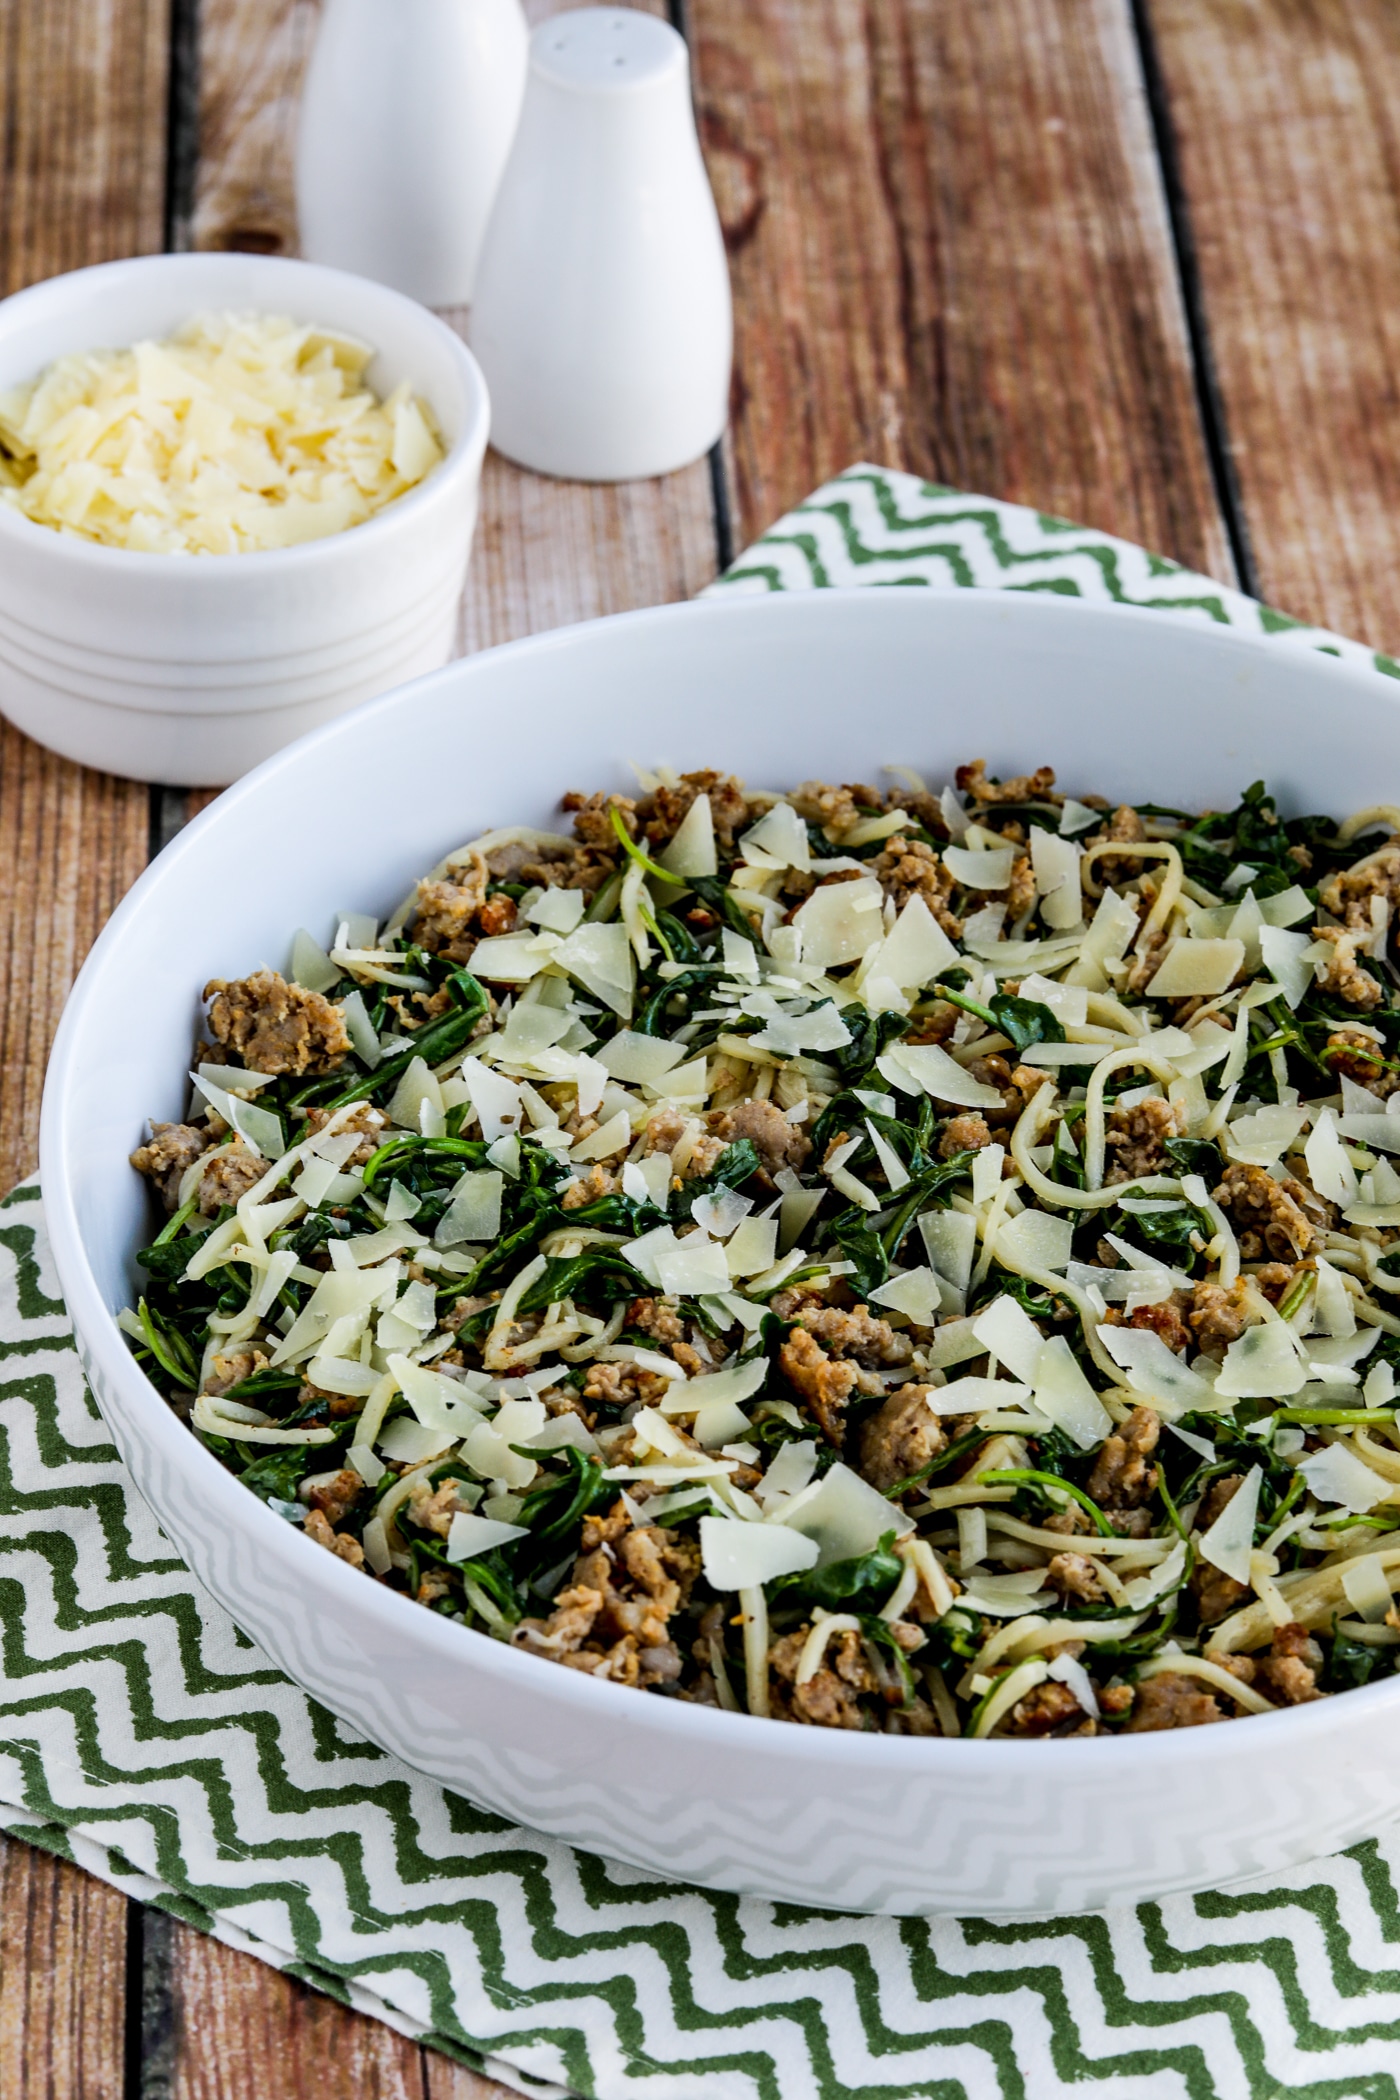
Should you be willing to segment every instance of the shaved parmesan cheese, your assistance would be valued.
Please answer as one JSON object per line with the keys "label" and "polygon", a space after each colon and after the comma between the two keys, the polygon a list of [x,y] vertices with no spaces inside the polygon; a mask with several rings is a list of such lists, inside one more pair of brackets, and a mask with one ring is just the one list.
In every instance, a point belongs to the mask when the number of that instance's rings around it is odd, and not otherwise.
{"label": "shaved parmesan cheese", "polygon": [[1319,1501],[1339,1505],[1352,1514],[1366,1514],[1392,1493],[1392,1484],[1370,1468],[1345,1444],[1333,1443],[1301,1460],[1298,1469]]}
{"label": "shaved parmesan cheese", "polygon": [[1066,796],[1061,809],[1059,829],[1062,836],[1072,836],[1091,828],[1103,820],[1103,812],[1088,806],[1072,797]]}
{"label": "shaved parmesan cheese", "polygon": [[889,934],[867,959],[865,974],[867,989],[866,1002],[869,1006],[868,988],[878,979],[887,979],[900,993],[907,993],[932,983],[945,971],[961,964],[962,958],[918,893],[908,899]]}
{"label": "shaved parmesan cheese", "polygon": [[447,1450],[455,1439],[450,1432],[428,1427],[407,1417],[401,1417],[393,1422],[378,1440],[378,1449],[384,1457],[397,1464],[420,1464]]}
{"label": "shaved parmesan cheese", "polygon": [[1322,1111],[1304,1148],[1310,1181],[1318,1195],[1343,1207],[1356,1201],[1358,1193],[1357,1175],[1340,1141],[1333,1112],[1330,1108]]}
{"label": "shaved parmesan cheese", "polygon": [[1342,1589],[1353,1608],[1363,1620],[1372,1623],[1384,1621],[1391,1604],[1390,1579],[1378,1553],[1356,1555],[1344,1564],[1340,1578]]}
{"label": "shaved parmesan cheese", "polygon": [[202,313],[167,341],[70,355],[0,398],[0,431],[19,485],[0,487],[0,498],[35,523],[105,545],[149,553],[226,554],[284,547],[342,532],[368,519],[422,480],[444,456],[407,384],[382,404],[363,382],[371,348],[286,317]]}
{"label": "shaved parmesan cheese", "polygon": [[305,929],[299,929],[293,938],[290,962],[290,978],[309,991],[326,993],[340,981],[341,972],[330,960],[326,952]]}
{"label": "shaved parmesan cheese", "polygon": [[1167,1415],[1195,1410],[1214,1410],[1220,1407],[1215,1388],[1177,1356],[1158,1334],[1149,1329],[1104,1325],[1097,1329],[1098,1337],[1114,1361],[1125,1370],[1129,1386]]}
{"label": "shaved parmesan cheese", "polygon": [[972,1323],[972,1330],[982,1349],[994,1354],[1022,1383],[1033,1384],[1043,1338],[1029,1316],[1013,1297],[1003,1294],[991,1302]]}
{"label": "shaved parmesan cheese", "polygon": [[659,855],[659,864],[672,874],[683,880],[711,877],[717,873],[718,866],[713,827],[712,805],[708,793],[696,797],[675,835]]}
{"label": "shaved parmesan cheese", "polygon": [[480,1122],[483,1135],[488,1143],[518,1131],[523,1112],[519,1087],[512,1081],[487,1067],[479,1058],[467,1057],[461,1066],[460,1075]]}
{"label": "shaved parmesan cheese", "polygon": [[1031,1382],[1037,1408],[1085,1450],[1103,1440],[1112,1430],[1112,1421],[1097,1394],[1089,1384],[1065,1337],[1059,1334],[1041,1342]]}
{"label": "shaved parmesan cheese", "polygon": [[1015,847],[1000,847],[978,851],[951,845],[943,849],[943,860],[957,882],[965,887],[988,891],[1003,890],[1009,885],[1016,856]]}
{"label": "shaved parmesan cheese", "polygon": [[1066,983],[1084,985],[1090,991],[1102,991],[1109,987],[1104,965],[1119,960],[1126,952],[1138,929],[1138,916],[1131,903],[1110,888],[1105,890],[1079,950],[1078,958],[1067,974]]}
{"label": "shaved parmesan cheese", "polygon": [[708,1064],[706,1054],[702,1053],[686,1063],[675,1067],[654,1084],[652,1090],[660,1094],[668,1101],[683,1105],[691,1103],[702,1107],[708,1092]]}
{"label": "shaved parmesan cheese", "polygon": [[756,1588],[785,1575],[806,1571],[816,1565],[819,1549],[813,1540],[781,1523],[749,1523],[731,1519],[707,1516],[700,1519],[699,1528],[703,1570],[710,1587],[723,1592]]}
{"label": "shaved parmesan cheese", "polygon": [[801,1015],[776,1014],[766,1021],[764,1029],[750,1037],[755,1046],[770,1049],[784,1056],[829,1051],[844,1047],[851,1041],[850,1031],[832,1001],[825,1001]]}
{"label": "shaved parmesan cheese", "polygon": [[737,1227],[725,1251],[729,1274],[736,1279],[760,1274],[772,1266],[777,1259],[779,1219],[777,1214],[748,1218]]}
{"label": "shaved parmesan cheese", "polygon": [[902,1272],[869,1294],[870,1302],[888,1307],[904,1315],[917,1326],[930,1328],[934,1325],[941,1305],[942,1291],[938,1278],[929,1266]]}
{"label": "shaved parmesan cheese", "polygon": [[817,1565],[822,1566],[870,1552],[888,1531],[902,1537],[914,1528],[914,1521],[843,1463],[838,1460],[822,1478],[818,1488],[779,1520],[816,1542],[819,1550]]}
{"label": "shaved parmesan cheese", "polygon": [[986,1344],[977,1338],[975,1331],[976,1322],[970,1318],[955,1318],[940,1325],[926,1346],[925,1354],[930,1367],[946,1369],[986,1353]]}
{"label": "shaved parmesan cheese", "polygon": [[1050,1679],[1063,1683],[1069,1689],[1083,1711],[1096,1720],[1100,1711],[1098,1699],[1092,1681],[1081,1662],[1061,1651],[1048,1665]]}
{"label": "shaved parmesan cheese", "polygon": [[794,915],[793,923],[801,934],[803,962],[824,969],[855,962],[882,938],[881,906],[884,898],[879,882],[870,877],[848,881],[821,884]]}
{"label": "shaved parmesan cheese", "polygon": [[1070,1220],[1028,1207],[1002,1226],[997,1236],[996,1254],[1004,1263],[1061,1273],[1067,1268],[1072,1252],[1073,1228]]}
{"label": "shaved parmesan cheese", "polygon": [[598,1046],[597,1059],[612,1078],[624,1083],[654,1083],[680,1063],[685,1054],[684,1047],[661,1037],[636,1033],[624,1028]]}
{"label": "shaved parmesan cheese", "polygon": [[1262,1470],[1256,1466],[1250,1471],[1216,1520],[1197,1541],[1198,1553],[1212,1565],[1239,1583],[1248,1583],[1260,1489],[1263,1477]]}
{"label": "shaved parmesan cheese", "polygon": [[1004,1379],[974,1376],[965,1376],[932,1391],[926,1396],[934,1412],[940,1414],[974,1413],[989,1409],[1002,1410],[1013,1407],[1028,1409],[1032,1399],[1031,1388],[1027,1385]]}
{"label": "shaved parmesan cheese", "polygon": [[921,1214],[918,1224],[928,1258],[936,1274],[960,1293],[965,1293],[969,1285],[977,1241],[976,1219],[969,1214],[950,1210],[933,1210]]}
{"label": "shaved parmesan cheese", "polygon": [[906,1074],[936,1100],[964,1107],[1001,1109],[1003,1100],[997,1089],[977,1080],[939,1045],[897,1043],[876,1062],[882,1076],[891,1076],[891,1084],[900,1084],[891,1075],[892,1070]]}
{"label": "shaved parmesan cheese", "polygon": [[972,1203],[979,1206],[990,1202],[1000,1192],[1005,1151],[999,1143],[978,1148],[973,1155],[971,1171]]}
{"label": "shaved parmesan cheese", "polygon": [[475,1428],[482,1419],[482,1408],[474,1404],[474,1396],[462,1384],[411,1360],[408,1356],[396,1353],[389,1358],[390,1371],[418,1421],[428,1428],[460,1438]]}
{"label": "shaved parmesan cheese", "polygon": [[1313,945],[1310,934],[1289,932],[1278,926],[1265,923],[1258,934],[1262,964],[1280,985],[1290,1009],[1297,1007],[1311,984],[1313,973],[1309,951]]}
{"label": "shaved parmesan cheese", "polygon": [[763,1389],[769,1370],[768,1359],[761,1355],[745,1363],[731,1365],[713,1373],[676,1381],[662,1403],[662,1412],[668,1416],[687,1415],[699,1409],[725,1403],[736,1406],[754,1398]]}
{"label": "shaved parmesan cheese", "polygon": [[1373,1150],[1400,1152],[1400,1117],[1373,1109],[1369,1111],[1343,1114],[1338,1125],[1341,1135]]}
{"label": "shaved parmesan cheese", "polygon": [[722,931],[722,952],[725,971],[731,976],[751,980],[757,980],[759,972],[757,953],[752,941],[726,927]]}
{"label": "shaved parmesan cheese", "polygon": [[1147,998],[1213,996],[1225,991],[1245,962],[1245,944],[1238,939],[1198,940],[1185,937],[1175,942],[1146,989]]}
{"label": "shaved parmesan cheese", "polygon": [[458,1511],[453,1516],[446,1543],[445,1555],[449,1563],[458,1564],[528,1534],[528,1527],[483,1517],[471,1512]]}
{"label": "shaved parmesan cheese", "polygon": [[448,1206],[434,1231],[434,1243],[440,1247],[450,1247],[469,1241],[486,1242],[499,1235],[505,1176],[497,1170],[467,1170],[454,1185]]}
{"label": "shaved parmesan cheese", "polygon": [[792,1440],[782,1443],[768,1465],[764,1476],[754,1490],[757,1499],[767,1507],[802,1491],[812,1479],[816,1469],[817,1447],[815,1441]]}
{"label": "shaved parmesan cheese", "polygon": [[212,1081],[191,1074],[194,1084],[212,1109],[240,1135],[253,1152],[267,1159],[280,1159],[287,1149],[281,1118],[274,1113],[238,1099]]}
{"label": "shaved parmesan cheese", "polygon": [[721,1184],[714,1194],[701,1194],[692,1200],[689,1207],[692,1219],[714,1238],[727,1238],[754,1208],[753,1200]]}
{"label": "shaved parmesan cheese", "polygon": [[[1185,1572],[1187,1551],[1186,1541],[1179,1538],[1167,1556],[1148,1574],[1138,1577],[1125,1585],[1131,1608],[1142,1611],[1179,1584]],[[1187,1433],[1178,1432],[1184,1439],[1200,1449],[1205,1440],[1192,1437]],[[1204,1453],[1213,1460],[1215,1447],[1204,1444]]]}
{"label": "shaved parmesan cheese", "polygon": [[630,1115],[624,1107],[589,1136],[581,1139],[572,1146],[570,1160],[582,1162],[607,1158],[630,1145],[632,1135]]}
{"label": "shaved parmesan cheese", "polygon": [[440,1082],[422,1058],[414,1056],[403,1074],[388,1107],[389,1120],[401,1127],[429,1137],[442,1135],[445,1125],[445,1110]]}
{"label": "shaved parmesan cheese", "polygon": [[527,922],[547,931],[562,935],[573,931],[581,923],[587,899],[583,891],[554,887],[544,890],[524,914]]}
{"label": "shaved parmesan cheese", "polygon": [[1241,941],[1245,950],[1245,965],[1251,973],[1259,968],[1261,959],[1260,934],[1264,923],[1263,916],[1253,890],[1249,889],[1236,907],[1226,931],[1229,937]]}
{"label": "shaved parmesan cheese", "polygon": [[560,943],[551,960],[624,1019],[630,1018],[635,977],[635,961],[626,929],[619,921],[600,924],[584,922]]}
{"label": "shaved parmesan cheese", "polygon": [[1082,985],[1062,982],[1030,972],[1021,981],[1019,995],[1023,999],[1043,1004],[1050,1008],[1064,1025],[1083,1027],[1087,1021],[1088,988]]}
{"label": "shaved parmesan cheese", "polygon": [[1317,1259],[1317,1281],[1313,1309],[1314,1323],[1323,1335],[1340,1339],[1354,1336],[1358,1330],[1352,1297],[1341,1274],[1320,1255]]}
{"label": "shaved parmesan cheese", "polygon": [[1368,1407],[1385,1407],[1394,1403],[1396,1391],[1396,1379],[1393,1365],[1385,1358],[1375,1364],[1367,1375],[1362,1390],[1363,1399]]}
{"label": "shaved parmesan cheese", "polygon": [[721,1244],[695,1234],[658,1249],[655,1258],[657,1277],[663,1291],[672,1296],[692,1296],[721,1293],[729,1289],[730,1277],[725,1248]]}
{"label": "shaved parmesan cheese", "polygon": [[1041,900],[1041,915],[1046,925],[1059,930],[1077,926],[1082,918],[1079,864],[1083,851],[1067,837],[1033,825],[1029,840],[1037,893]]}
{"label": "shaved parmesan cheese", "polygon": [[739,845],[742,856],[750,864],[768,867],[792,867],[807,872],[811,864],[810,846],[806,824],[789,802],[780,801],[774,804],[759,821],[740,837]]}
{"label": "shaved parmesan cheese", "polygon": [[1229,1158],[1271,1169],[1300,1135],[1308,1120],[1308,1110],[1265,1104],[1251,1114],[1238,1117],[1225,1128],[1222,1139]]}
{"label": "shaved parmesan cheese", "polygon": [[1215,1390],[1221,1398],[1279,1398],[1296,1393],[1306,1380],[1306,1371],[1295,1346],[1291,1330],[1279,1320],[1271,1320],[1249,1328],[1227,1348]]}

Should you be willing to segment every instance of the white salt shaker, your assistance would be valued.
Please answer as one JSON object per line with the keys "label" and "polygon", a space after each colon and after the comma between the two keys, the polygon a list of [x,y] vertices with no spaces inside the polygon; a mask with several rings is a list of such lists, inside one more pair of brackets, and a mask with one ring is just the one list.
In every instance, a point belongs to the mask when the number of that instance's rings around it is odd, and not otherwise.
{"label": "white salt shaker", "polygon": [[296,158],[296,192],[304,257],[378,280],[431,306],[469,304],[482,240],[521,110],[530,39],[520,0],[326,0],[303,91]]}
{"label": "white salt shaker", "polygon": [[665,22],[635,10],[591,7],[564,14],[534,29],[523,112],[483,247],[468,335],[493,397],[493,443],[511,459],[538,472],[594,482],[665,474],[699,457],[718,439],[726,420],[732,344],[732,309],[723,238],[696,136],[685,43]]}

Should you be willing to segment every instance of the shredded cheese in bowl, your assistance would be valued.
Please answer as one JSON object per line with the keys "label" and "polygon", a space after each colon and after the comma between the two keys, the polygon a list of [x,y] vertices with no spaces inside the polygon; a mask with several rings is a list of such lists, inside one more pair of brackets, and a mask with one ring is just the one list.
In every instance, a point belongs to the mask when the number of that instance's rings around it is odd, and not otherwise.
{"label": "shredded cheese in bowl", "polygon": [[63,356],[33,381],[0,393],[0,498],[37,524],[104,545],[148,553],[228,554],[282,548],[343,532],[364,522],[422,481],[444,457],[428,413],[406,382],[381,402],[364,380],[374,349],[343,335],[279,315],[202,313],[167,340]]}

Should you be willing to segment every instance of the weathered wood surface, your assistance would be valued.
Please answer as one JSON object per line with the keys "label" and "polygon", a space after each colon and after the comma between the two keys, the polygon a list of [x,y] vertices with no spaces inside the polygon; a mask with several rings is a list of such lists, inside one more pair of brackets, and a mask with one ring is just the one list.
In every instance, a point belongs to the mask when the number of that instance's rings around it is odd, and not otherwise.
{"label": "weathered wood surface", "polygon": [[1198,258],[1214,361],[1262,595],[1285,610],[1395,650],[1400,647],[1400,11],[1384,0],[1152,0],[1150,10]]}
{"label": "weathered wood surface", "polygon": [[[59,272],[119,256],[160,250],[163,241],[168,10],[167,0],[7,0],[0,18],[0,123],[3,127],[3,208],[0,212],[0,288],[6,293]],[[148,799],[142,789],[69,766],[0,724],[0,956],[4,995],[0,1024],[0,1183],[6,1188],[35,1165],[42,1068],[67,988],[97,930],[145,862]]]}
{"label": "weathered wood surface", "polygon": [[122,2100],[124,2050],[124,1960],[127,1903],[115,1890],[41,1851],[6,1839],[0,1849],[0,2091],[7,2100]]}
{"label": "weathered wood surface", "polygon": [[740,540],[761,529],[822,479],[860,457],[907,467],[955,485],[1011,497],[1136,538],[1183,561],[1227,575],[1230,566],[1197,417],[1189,347],[1127,0],[981,0],[973,7],[921,0],[871,7],[855,0],[689,0],[702,120],[729,240],[736,297],[737,348],[731,452]]}
{"label": "weathered wood surface", "polygon": [[177,1928],[178,1952],[169,1984],[168,2100],[509,2100],[507,2089],[413,2043],[376,2020],[344,2009],[336,2002],[197,1932]]}
{"label": "weathered wood surface", "polygon": [[[158,251],[163,241],[168,14],[166,0],[7,0],[0,12],[0,122],[3,126],[3,208],[0,212],[0,288],[7,293],[45,276],[126,254]],[[148,823],[146,790],[72,767],[0,724],[0,1182],[7,1188],[36,1163],[38,1109],[44,1064],[67,986],[103,921],[145,862]],[[5,1839],[0,1842],[0,2090],[8,2100],[115,2100],[122,2091],[126,1905],[118,1895],[57,1860]]]}

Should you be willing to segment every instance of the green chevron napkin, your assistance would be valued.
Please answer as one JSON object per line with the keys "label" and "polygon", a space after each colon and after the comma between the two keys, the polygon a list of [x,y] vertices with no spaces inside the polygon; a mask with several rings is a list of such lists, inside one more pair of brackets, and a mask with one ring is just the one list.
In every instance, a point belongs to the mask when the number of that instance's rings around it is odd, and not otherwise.
{"label": "green chevron napkin", "polygon": [[[1016,1922],[853,1918],[678,1887],[509,1825],[385,1756],[303,1696],[196,1587],[127,1480],[85,1385],[50,1261],[38,1188],[29,1183],[0,1204],[0,1826],[529,2094],[639,2100],[1037,2100],[1086,2091],[1108,2100],[1400,2100],[1400,1831],[1388,1831],[1334,1859],[1244,1888],[1081,1918]],[[1319,647],[1400,677],[1396,664],[1100,533],[863,465],[825,487],[754,546],[714,591],[882,584],[1046,590],[1159,608],[1239,627],[1271,646]]]}

